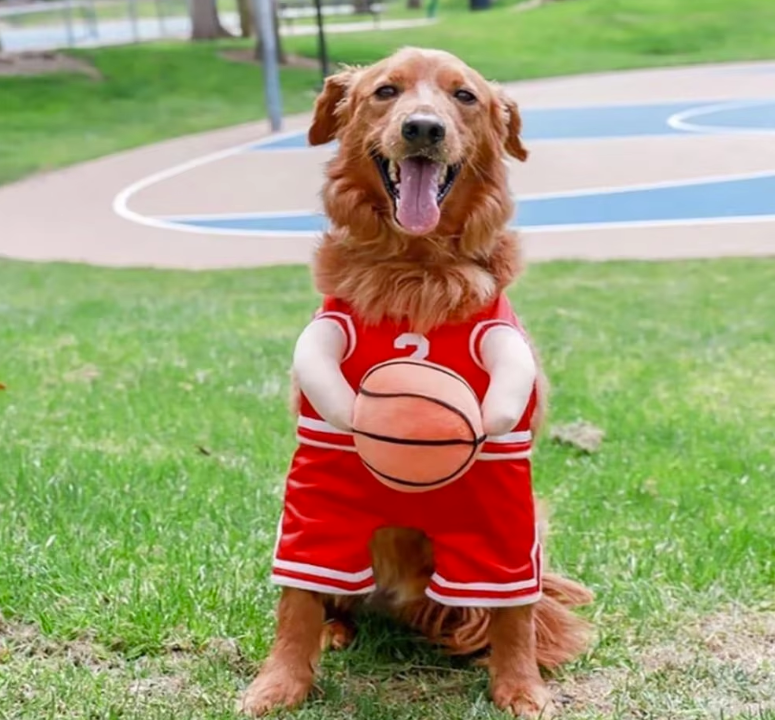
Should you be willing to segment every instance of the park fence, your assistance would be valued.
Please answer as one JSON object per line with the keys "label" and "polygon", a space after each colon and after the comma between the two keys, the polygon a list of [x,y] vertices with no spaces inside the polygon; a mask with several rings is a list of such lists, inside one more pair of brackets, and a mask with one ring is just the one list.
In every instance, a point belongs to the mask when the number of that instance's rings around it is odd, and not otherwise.
{"label": "park fence", "polygon": [[[71,48],[83,48],[192,37],[192,27],[189,0],[0,0],[0,51],[7,53],[37,52]],[[341,23],[371,21],[377,25],[386,8],[385,0],[322,0],[326,22]],[[314,0],[275,0],[277,14],[283,33],[312,32],[315,12]],[[238,37],[241,30],[238,0],[217,0],[218,16],[221,27]]]}

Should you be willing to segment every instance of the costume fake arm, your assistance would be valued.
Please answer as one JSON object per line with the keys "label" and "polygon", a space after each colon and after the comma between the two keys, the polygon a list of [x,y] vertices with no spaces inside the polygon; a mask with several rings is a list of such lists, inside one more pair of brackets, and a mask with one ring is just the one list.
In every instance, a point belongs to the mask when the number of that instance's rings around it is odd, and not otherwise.
{"label": "costume fake arm", "polygon": [[529,345],[520,332],[513,328],[502,326],[491,328],[482,340],[481,355],[484,366],[490,377],[490,383],[482,404],[484,433],[491,436],[505,434],[512,430],[524,413],[532,391],[537,372],[536,363]]}
{"label": "costume fake arm", "polygon": [[305,328],[297,340],[293,360],[293,370],[301,390],[321,417],[330,424],[342,430],[350,430],[355,393],[346,380],[340,368],[347,346],[347,341],[341,327],[337,322],[323,318],[312,322]]}

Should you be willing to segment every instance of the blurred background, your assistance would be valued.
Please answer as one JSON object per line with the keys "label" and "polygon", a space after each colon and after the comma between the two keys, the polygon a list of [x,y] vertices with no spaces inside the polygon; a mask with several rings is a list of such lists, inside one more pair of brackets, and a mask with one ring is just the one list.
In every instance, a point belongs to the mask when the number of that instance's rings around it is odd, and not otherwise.
{"label": "blurred background", "polygon": [[[0,182],[157,140],[266,117],[264,79],[259,63],[253,0],[0,0]],[[504,81],[616,69],[775,57],[775,2],[771,0],[378,0],[320,0],[331,72],[338,63],[368,63],[405,44],[441,47],[458,54],[491,79]],[[309,109],[322,77],[315,0],[276,0],[273,4],[281,73],[283,113],[288,114]]]}

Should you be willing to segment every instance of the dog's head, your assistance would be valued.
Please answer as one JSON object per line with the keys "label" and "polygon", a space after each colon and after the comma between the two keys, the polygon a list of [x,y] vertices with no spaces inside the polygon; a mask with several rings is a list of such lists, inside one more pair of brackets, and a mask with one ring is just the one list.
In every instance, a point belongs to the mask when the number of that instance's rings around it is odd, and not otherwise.
{"label": "dog's head", "polygon": [[487,225],[496,225],[509,215],[506,177],[502,161],[505,152],[523,162],[528,156],[520,138],[521,120],[516,103],[457,57],[441,51],[406,48],[369,67],[348,69],[328,78],[316,102],[313,121],[308,134],[310,145],[321,145],[337,139],[341,147],[329,171],[329,180],[337,184],[335,195],[340,207],[326,207],[336,224],[381,223],[408,236],[461,235],[468,218],[486,211],[476,205],[498,206],[499,217]]}

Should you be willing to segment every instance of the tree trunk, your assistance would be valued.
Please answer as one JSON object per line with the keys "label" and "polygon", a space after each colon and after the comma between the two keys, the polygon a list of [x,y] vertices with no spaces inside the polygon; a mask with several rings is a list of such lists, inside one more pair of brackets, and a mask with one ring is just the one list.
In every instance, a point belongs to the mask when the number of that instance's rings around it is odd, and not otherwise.
{"label": "tree trunk", "polygon": [[192,25],[192,39],[214,39],[226,37],[231,37],[231,35],[221,24],[218,15],[216,0],[190,0],[190,10]]}
{"label": "tree trunk", "polygon": [[253,10],[251,0],[237,0],[237,5],[240,22],[241,35],[244,39],[252,36],[254,27]]}
{"label": "tree trunk", "polygon": [[409,9],[421,9],[422,5],[422,0],[408,0],[407,7]]}
{"label": "tree trunk", "polygon": [[[275,38],[275,42],[277,49],[277,60],[280,65],[287,64],[287,56],[282,45],[280,31],[280,22],[278,14],[278,7],[277,2],[272,2],[274,21],[273,20]],[[263,61],[263,45],[260,33],[257,33],[257,39],[255,49],[255,56],[258,61]],[[259,30],[257,24],[255,29]]]}
{"label": "tree trunk", "polygon": [[367,14],[371,12],[371,0],[354,0],[353,4],[354,10],[354,14]]}

